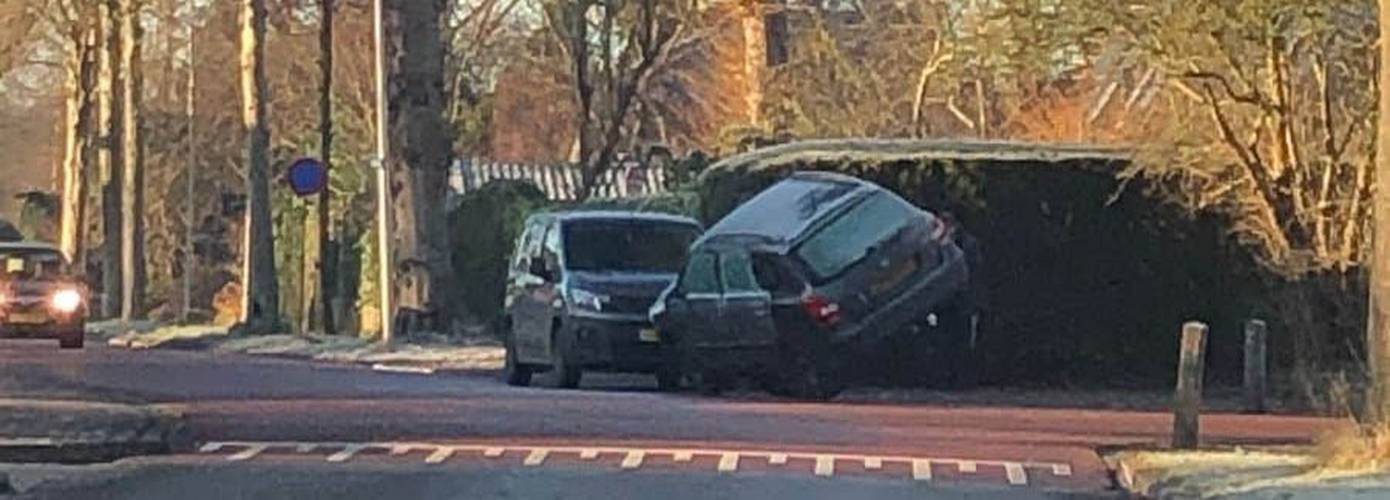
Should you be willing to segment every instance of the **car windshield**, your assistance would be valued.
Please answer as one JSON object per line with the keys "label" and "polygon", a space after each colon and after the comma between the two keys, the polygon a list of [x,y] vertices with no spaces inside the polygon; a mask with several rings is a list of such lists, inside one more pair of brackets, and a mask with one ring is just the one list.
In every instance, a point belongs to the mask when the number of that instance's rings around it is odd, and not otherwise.
{"label": "car windshield", "polygon": [[56,251],[36,250],[10,250],[0,250],[0,281],[20,280],[39,281],[53,281],[64,277],[66,269],[66,262],[62,255]]}
{"label": "car windshield", "polygon": [[672,222],[605,220],[601,221],[580,221],[567,224],[564,229],[566,268],[576,271],[607,272],[645,272],[676,273],[680,270],[689,247],[699,235],[699,230],[695,226]]}
{"label": "car windshield", "polygon": [[869,254],[874,246],[889,238],[903,227],[914,212],[911,206],[899,198],[887,192],[879,192],[868,197],[821,228],[797,247],[796,254],[806,263],[819,282],[834,277]]}

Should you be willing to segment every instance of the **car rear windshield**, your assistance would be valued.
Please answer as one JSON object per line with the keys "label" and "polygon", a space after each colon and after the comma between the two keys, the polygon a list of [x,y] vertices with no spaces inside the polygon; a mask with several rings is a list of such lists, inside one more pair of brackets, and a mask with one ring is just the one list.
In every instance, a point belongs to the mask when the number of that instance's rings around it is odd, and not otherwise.
{"label": "car rear windshield", "polygon": [[904,227],[916,212],[910,205],[896,196],[886,192],[879,192],[869,196],[828,224],[824,226],[798,246],[796,253],[809,268],[818,282],[833,278],[867,256],[875,246],[888,239]]}
{"label": "car rear windshield", "polygon": [[563,231],[566,265],[569,270],[600,272],[638,272],[677,273],[681,270],[689,247],[699,235],[699,229],[693,225],[670,222],[631,221],[614,220],[610,221],[577,221],[566,224]]}
{"label": "car rear windshield", "polygon": [[65,258],[59,252],[42,250],[26,250],[0,249],[0,281],[20,280],[39,281],[59,280],[65,276],[67,267]]}

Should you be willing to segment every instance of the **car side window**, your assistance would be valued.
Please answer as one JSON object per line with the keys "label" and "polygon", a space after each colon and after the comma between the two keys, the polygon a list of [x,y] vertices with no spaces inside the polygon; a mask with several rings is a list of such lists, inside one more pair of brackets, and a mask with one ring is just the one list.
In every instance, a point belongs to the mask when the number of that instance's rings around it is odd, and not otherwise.
{"label": "car side window", "polygon": [[558,263],[561,250],[561,225],[558,223],[553,223],[546,229],[542,246],[541,244],[540,254],[550,262]]}
{"label": "car side window", "polygon": [[701,252],[692,255],[689,259],[681,280],[680,291],[687,295],[694,294],[719,294],[719,284],[716,272],[716,265],[717,259],[714,253]]}
{"label": "car side window", "polygon": [[776,257],[763,254],[754,254],[753,259],[753,274],[760,288],[777,295],[784,295],[800,293],[797,280],[778,262]]}
{"label": "car side window", "polygon": [[514,269],[519,272],[528,272],[534,246],[541,231],[539,226],[534,222],[529,222],[520,238],[518,239],[514,264]]}
{"label": "car side window", "polygon": [[722,255],[720,261],[720,273],[725,292],[730,294],[741,293],[754,293],[762,291],[754,276],[751,256],[745,252],[730,252]]}

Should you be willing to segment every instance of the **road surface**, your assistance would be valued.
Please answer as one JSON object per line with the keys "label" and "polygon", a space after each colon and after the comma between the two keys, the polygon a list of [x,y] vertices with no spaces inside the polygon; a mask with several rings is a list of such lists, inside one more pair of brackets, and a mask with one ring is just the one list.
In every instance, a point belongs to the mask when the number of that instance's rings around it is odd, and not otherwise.
{"label": "road surface", "polygon": [[[1027,498],[1114,496],[1110,477],[1096,450],[1103,447],[1163,441],[1172,423],[1164,414],[1112,411],[883,405],[733,400],[656,393],[650,380],[631,377],[590,377],[581,391],[505,387],[491,374],[418,375],[383,373],[357,367],[263,358],[171,351],[125,351],[96,346],[80,352],[60,351],[47,343],[0,342],[0,397],[80,398],[159,404],[185,413],[197,448],[178,455],[127,460],[113,465],[26,469],[15,476],[54,477],[28,493],[35,498],[649,498]],[[1252,444],[1306,442],[1327,424],[1317,419],[1213,415],[1202,422],[1208,439]]]}

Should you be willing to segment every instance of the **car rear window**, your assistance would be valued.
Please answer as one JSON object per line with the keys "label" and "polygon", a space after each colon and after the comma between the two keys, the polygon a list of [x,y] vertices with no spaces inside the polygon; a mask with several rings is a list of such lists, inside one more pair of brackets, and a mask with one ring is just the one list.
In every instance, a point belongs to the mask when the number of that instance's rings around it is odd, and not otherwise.
{"label": "car rear window", "polygon": [[865,257],[874,246],[891,237],[907,224],[908,220],[916,213],[912,206],[894,195],[884,192],[879,192],[869,196],[828,224],[824,226],[798,246],[796,253],[807,266],[818,281],[823,281],[834,277]]}

